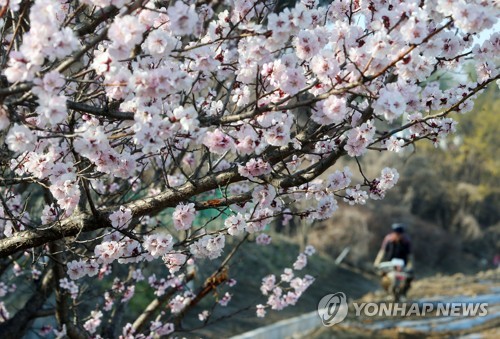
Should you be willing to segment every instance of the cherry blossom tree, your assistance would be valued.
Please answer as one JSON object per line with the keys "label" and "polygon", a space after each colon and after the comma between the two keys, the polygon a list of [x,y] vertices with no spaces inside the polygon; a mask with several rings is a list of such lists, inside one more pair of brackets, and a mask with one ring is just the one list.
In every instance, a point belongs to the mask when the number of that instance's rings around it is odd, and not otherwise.
{"label": "cherry blossom tree", "polygon": [[[4,338],[19,338],[32,328],[41,335],[76,338],[92,337],[151,338],[185,330],[183,319],[202,299],[212,298],[219,308],[231,303],[231,287],[238,281],[227,268],[242,244],[268,245],[272,242],[265,228],[274,220],[297,218],[310,221],[329,218],[338,208],[383,198],[399,179],[397,170],[385,167],[378,177],[366,177],[360,164],[354,168],[335,166],[342,157],[357,160],[368,151],[399,152],[423,138],[435,144],[455,130],[453,115],[469,112],[477,95],[498,78],[499,32],[491,33],[500,13],[496,1],[434,0],[338,0],[321,5],[315,0],[306,0],[286,5],[276,0],[194,1],[102,0],[0,0],[0,128],[2,132],[0,195],[0,332]],[[307,247],[281,274],[262,277],[261,300],[253,306],[258,317],[294,304],[315,279],[305,273],[313,247]],[[443,90],[433,76],[439,72],[460,72],[465,63],[472,63],[477,73],[477,83],[465,82]],[[120,320],[140,281],[155,293],[147,308],[135,314],[133,323]],[[219,267],[198,286],[191,284],[193,267],[215,259]],[[201,326],[212,322],[210,309],[198,314]],[[36,318],[56,319],[40,328],[32,327]],[[147,275],[144,266],[157,264],[162,270]],[[90,310],[83,305],[89,300],[101,305]],[[20,304],[13,308],[6,300],[15,297]],[[356,181],[352,174],[359,171],[364,180]],[[206,218],[206,209],[216,216]]]}

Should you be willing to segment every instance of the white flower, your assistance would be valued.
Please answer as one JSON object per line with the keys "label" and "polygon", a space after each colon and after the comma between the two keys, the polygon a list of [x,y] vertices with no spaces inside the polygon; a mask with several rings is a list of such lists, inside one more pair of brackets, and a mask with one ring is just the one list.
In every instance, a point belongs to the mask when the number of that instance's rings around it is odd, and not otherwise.
{"label": "white flower", "polygon": [[11,127],[6,137],[5,141],[11,151],[16,152],[20,152],[31,151],[35,149],[35,143],[37,139],[34,131],[32,131],[24,125],[20,125],[16,123],[15,125]]}
{"label": "white flower", "polygon": [[189,6],[185,4],[181,1],[176,1],[174,5],[170,5],[168,8],[167,13],[170,20],[170,28],[172,32],[176,35],[187,35],[192,34],[196,24],[198,20],[198,16],[196,13],[194,5]]}
{"label": "white flower", "polygon": [[180,203],[176,208],[172,215],[175,229],[179,230],[186,230],[190,228],[196,216],[196,211],[193,203],[186,204]]}

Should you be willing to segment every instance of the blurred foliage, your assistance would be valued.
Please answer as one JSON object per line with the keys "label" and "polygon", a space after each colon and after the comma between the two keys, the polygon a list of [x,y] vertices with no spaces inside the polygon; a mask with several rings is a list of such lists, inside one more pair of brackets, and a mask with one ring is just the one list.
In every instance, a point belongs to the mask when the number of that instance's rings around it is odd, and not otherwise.
{"label": "blurred foliage", "polygon": [[[340,203],[341,207],[334,217],[321,223],[314,223],[309,239],[321,251],[335,257],[346,247],[350,245],[351,251],[345,260],[356,265],[370,268],[384,236],[388,233],[392,222],[405,222],[409,227],[408,231],[413,241],[418,274],[433,274],[437,271],[448,272],[471,272],[487,267],[500,246],[500,162],[498,123],[498,108],[500,104],[500,92],[496,86],[492,86],[478,97],[473,112],[451,116],[458,121],[457,132],[436,148],[431,142],[421,141],[414,150],[403,154],[385,153],[371,153],[362,158],[365,175],[376,177],[384,166],[396,167],[401,174],[399,183],[380,201],[371,201],[365,206],[350,207]],[[352,169],[356,164],[348,164]]]}
{"label": "blurred foliage", "polygon": [[457,133],[451,136],[436,149],[429,143],[420,145],[415,155],[411,158],[403,176],[402,184],[412,203],[412,212],[430,220],[439,221],[447,228],[457,222],[456,217],[468,214],[474,215],[483,227],[497,223],[500,218],[498,207],[500,200],[500,152],[498,148],[500,141],[500,135],[498,131],[498,120],[496,108],[500,107],[500,94],[497,86],[492,86],[478,98],[474,110],[469,113],[455,117],[459,123],[457,129]]}
{"label": "blurred foliage", "polygon": [[497,193],[500,188],[498,187],[500,171],[500,152],[498,148],[500,144],[500,134],[498,130],[498,109],[500,106],[500,94],[497,86],[491,86],[476,102],[476,109],[471,114],[467,114],[460,116],[458,133],[464,138],[461,147],[451,152],[447,152],[447,162],[456,167],[458,176],[466,181],[470,183],[479,185],[483,194],[488,194],[496,190]]}

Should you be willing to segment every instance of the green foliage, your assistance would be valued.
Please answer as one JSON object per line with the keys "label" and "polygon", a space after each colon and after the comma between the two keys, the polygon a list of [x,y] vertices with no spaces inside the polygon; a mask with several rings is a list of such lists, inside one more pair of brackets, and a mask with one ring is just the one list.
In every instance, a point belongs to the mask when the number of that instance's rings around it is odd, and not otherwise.
{"label": "green foliage", "polygon": [[500,144],[500,134],[498,130],[498,112],[497,110],[500,106],[500,94],[497,86],[493,86],[476,100],[476,109],[470,114],[466,114],[460,117],[459,122],[460,123],[458,132],[463,138],[463,143],[460,148],[455,151],[448,154],[448,160],[453,166],[457,165],[460,170],[459,175],[469,182],[482,185],[485,192],[491,192],[491,190],[499,190],[498,184],[500,172],[500,152],[498,148]]}

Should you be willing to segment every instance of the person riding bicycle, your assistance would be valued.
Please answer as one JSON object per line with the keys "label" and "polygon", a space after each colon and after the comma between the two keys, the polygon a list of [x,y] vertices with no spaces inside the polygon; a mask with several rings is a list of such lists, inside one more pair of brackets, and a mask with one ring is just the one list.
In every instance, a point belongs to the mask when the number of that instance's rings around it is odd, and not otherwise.
{"label": "person riding bicycle", "polygon": [[382,243],[381,249],[379,251],[375,260],[374,265],[377,268],[382,261],[390,261],[393,259],[400,259],[404,261],[404,269],[407,274],[407,278],[404,285],[401,293],[403,297],[406,296],[406,292],[409,290],[413,276],[413,260],[411,240],[405,232],[405,225],[401,223],[394,223],[392,226],[392,232],[386,235]]}

